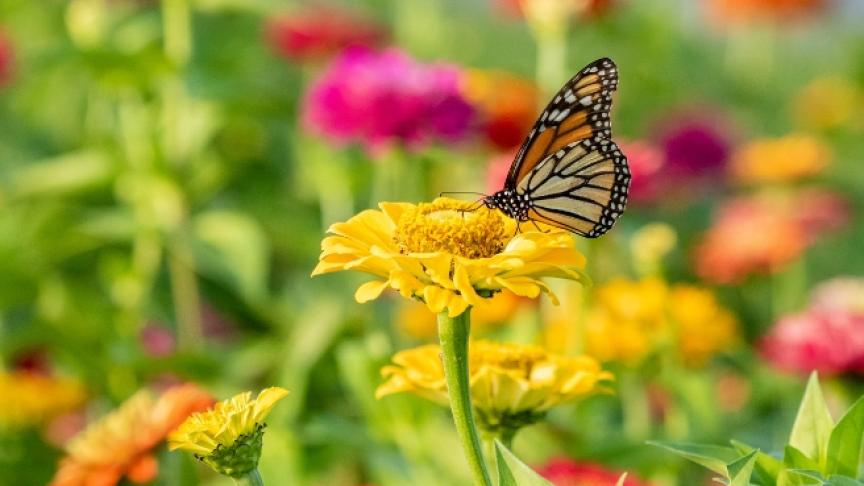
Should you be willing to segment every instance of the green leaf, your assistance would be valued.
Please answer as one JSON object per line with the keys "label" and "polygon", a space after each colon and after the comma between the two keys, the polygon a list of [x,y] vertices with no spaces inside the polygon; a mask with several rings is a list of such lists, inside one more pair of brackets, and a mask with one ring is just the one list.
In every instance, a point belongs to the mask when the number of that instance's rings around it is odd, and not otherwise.
{"label": "green leaf", "polygon": [[756,463],[758,450],[754,450],[747,455],[736,460],[728,464],[727,467],[730,481],[728,486],[749,486],[751,477]]}
{"label": "green leaf", "polygon": [[790,469],[814,470],[819,471],[819,465],[811,458],[798,449],[790,445],[786,445],[784,453],[784,458],[783,462],[786,467]]}
{"label": "green leaf", "polygon": [[864,435],[864,397],[860,397],[839,421],[831,433],[828,447],[826,472],[830,475],[835,474],[853,477],[857,476],[861,459],[862,439]]}
{"label": "green leaf", "polygon": [[496,440],[495,445],[499,478],[498,486],[554,486],[519,459],[502,444]]}
{"label": "green leaf", "polygon": [[864,486],[864,482],[845,476],[833,475],[824,484],[827,486]]}
{"label": "green leaf", "polygon": [[732,440],[731,443],[736,450],[743,454],[748,454],[756,450],[756,461],[755,472],[761,483],[766,484],[776,484],[778,478],[781,472],[784,468],[782,461],[770,455],[757,450],[757,449],[742,442]]}
{"label": "green leaf", "polygon": [[691,461],[701,465],[722,476],[728,479],[729,475],[727,464],[735,461],[741,456],[733,449],[728,447],[682,443],[655,441],[648,441],[649,444],[661,447],[673,452]]}
{"label": "green leaf", "polygon": [[819,471],[806,469],[788,469],[787,472],[790,478],[791,484],[798,485],[824,485],[824,479]]}
{"label": "green leaf", "polygon": [[823,471],[827,462],[828,444],[834,424],[821,390],[818,379],[818,374],[813,372],[810,377],[792,429],[789,444],[818,463],[816,470]]}

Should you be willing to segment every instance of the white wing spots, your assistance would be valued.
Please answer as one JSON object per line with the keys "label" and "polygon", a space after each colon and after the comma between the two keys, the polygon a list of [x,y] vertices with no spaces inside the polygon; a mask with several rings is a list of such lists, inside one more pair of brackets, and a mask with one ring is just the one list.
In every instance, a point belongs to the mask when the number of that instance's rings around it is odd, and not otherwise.
{"label": "white wing spots", "polygon": [[590,106],[592,101],[592,97],[589,95],[587,95],[580,99],[579,98],[579,103],[583,106]]}
{"label": "white wing spots", "polygon": [[561,111],[553,118],[554,121],[559,122],[560,122],[565,119],[570,112],[570,108],[568,108]]}
{"label": "white wing spots", "polygon": [[573,89],[567,89],[564,95],[564,99],[566,103],[571,104],[575,103],[576,101],[576,97],[572,90]]}

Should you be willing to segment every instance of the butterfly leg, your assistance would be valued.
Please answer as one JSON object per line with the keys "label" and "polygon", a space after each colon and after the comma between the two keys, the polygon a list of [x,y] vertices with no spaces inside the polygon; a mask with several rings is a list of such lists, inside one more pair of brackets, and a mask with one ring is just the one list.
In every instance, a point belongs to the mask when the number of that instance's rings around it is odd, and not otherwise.
{"label": "butterfly leg", "polygon": [[538,232],[547,233],[551,232],[549,231],[551,230],[544,230],[540,228],[536,221],[532,219],[531,221],[533,225],[534,225]]}

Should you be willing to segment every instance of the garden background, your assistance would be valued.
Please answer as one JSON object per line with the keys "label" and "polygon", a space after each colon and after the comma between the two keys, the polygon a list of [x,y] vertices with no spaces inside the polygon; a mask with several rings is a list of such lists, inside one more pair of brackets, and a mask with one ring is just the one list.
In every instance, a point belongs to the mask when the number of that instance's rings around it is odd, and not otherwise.
{"label": "garden background", "polygon": [[[469,475],[447,408],[409,393],[375,398],[383,367],[401,350],[436,341],[434,314],[391,293],[361,305],[353,294],[366,277],[344,273],[312,277],[326,228],[382,201],[430,201],[443,191],[493,192],[501,188],[508,164],[547,99],[577,71],[596,58],[611,57],[621,73],[612,113],[614,136],[629,160],[633,177],[628,208],[615,228],[597,240],[577,238],[592,285],[549,280],[562,305],[502,293],[474,312],[474,337],[532,345],[563,355],[590,354],[616,375],[608,390],[556,408],[515,437],[513,451],[558,485],[613,485],[622,471],[630,472],[629,485],[708,485],[710,475],[646,441],[667,440],[725,444],[734,437],[767,450],[783,450],[809,371],[820,370],[828,404],[838,414],[861,394],[864,363],[864,10],[860,1],[778,0],[370,0],[336,3],[253,0],[0,0],[0,484],[39,485],[49,483],[71,439],[143,388],[157,394],[176,383],[195,382],[217,398],[277,385],[291,392],[270,414],[260,470],[267,483],[338,485],[468,484]],[[231,484],[183,453],[166,451],[163,435],[150,443],[159,467],[139,477],[120,466],[124,480],[161,485]],[[143,447],[131,441],[104,446],[113,453]],[[149,433],[134,426],[125,435]]]}

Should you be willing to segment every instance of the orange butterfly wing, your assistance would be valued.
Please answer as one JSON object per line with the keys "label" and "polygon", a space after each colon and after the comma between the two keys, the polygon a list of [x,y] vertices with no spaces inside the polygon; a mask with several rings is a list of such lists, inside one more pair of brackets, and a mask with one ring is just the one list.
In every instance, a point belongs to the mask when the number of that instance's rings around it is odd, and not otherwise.
{"label": "orange butterfly wing", "polygon": [[563,86],[541,114],[516,156],[506,179],[505,188],[513,189],[544,159],[573,143],[592,138],[611,138],[609,111],[611,107],[611,95],[618,87],[618,70],[613,61],[607,58],[602,58],[588,65]]}

